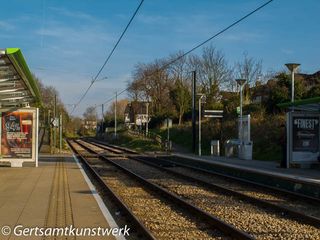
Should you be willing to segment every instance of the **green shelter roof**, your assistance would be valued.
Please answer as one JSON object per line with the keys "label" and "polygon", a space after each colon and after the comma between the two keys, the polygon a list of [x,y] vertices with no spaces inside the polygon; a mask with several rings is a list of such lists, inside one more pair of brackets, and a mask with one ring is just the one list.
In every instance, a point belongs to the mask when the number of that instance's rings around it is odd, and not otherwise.
{"label": "green shelter roof", "polygon": [[315,97],[313,98],[304,99],[293,101],[295,102],[290,102],[278,104],[276,105],[281,108],[285,108],[297,110],[307,111],[316,112],[320,112],[320,97]]}
{"label": "green shelter roof", "polygon": [[41,105],[41,99],[39,90],[37,84],[32,75],[24,58],[20,49],[18,48],[8,48],[4,50],[0,50],[0,108],[17,107],[25,106],[30,104],[35,105]]}

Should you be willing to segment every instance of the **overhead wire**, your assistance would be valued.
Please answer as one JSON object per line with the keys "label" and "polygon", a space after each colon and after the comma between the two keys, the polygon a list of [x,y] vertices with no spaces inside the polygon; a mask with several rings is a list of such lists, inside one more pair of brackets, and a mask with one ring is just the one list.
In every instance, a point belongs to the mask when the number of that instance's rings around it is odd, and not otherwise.
{"label": "overhead wire", "polygon": [[91,81],[90,84],[84,93],[79,100],[75,105],[71,113],[71,115],[74,111],[79,105],[85,97],[93,85],[97,80],[98,76],[101,74],[102,70],[103,70],[113,54],[120,42],[126,32],[131,24],[133,20],[137,14],[142,5],[144,1],[145,0],[141,0],[138,6],[134,12],[125,28],[120,36],[117,41],[113,48],[109,54],[101,67],[95,76]]}
{"label": "overhead wire", "polygon": [[[186,52],[180,55],[176,58],[163,65],[162,67],[151,73],[146,76],[150,76],[152,75],[156,72],[163,70],[175,62],[181,59],[186,56],[200,47],[204,45],[213,39],[217,37],[228,30],[241,22],[247,18],[260,10],[272,2],[274,0],[270,0],[266,2],[253,10],[236,21],[219,31],[215,34],[209,38],[202,42],[198,44]],[[114,96],[103,103],[98,105],[99,106],[103,105],[112,101],[115,97],[115,94]],[[127,88],[123,90],[119,93],[116,95],[118,96],[125,92],[130,88],[128,86]]]}

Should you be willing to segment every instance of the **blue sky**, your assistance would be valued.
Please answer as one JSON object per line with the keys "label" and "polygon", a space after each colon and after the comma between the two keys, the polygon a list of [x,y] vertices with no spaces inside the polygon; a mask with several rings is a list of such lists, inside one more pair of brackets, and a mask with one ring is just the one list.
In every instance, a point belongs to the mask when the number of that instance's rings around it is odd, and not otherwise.
{"label": "blue sky", "polygon": [[[29,0],[11,0],[1,2],[0,29],[0,48],[17,47],[21,48],[31,70],[47,85],[51,85],[57,88],[64,103],[71,104],[76,103],[90,83],[91,77],[95,76],[129,20],[133,12],[139,4],[139,0]],[[123,90],[131,78],[131,73],[135,64],[139,62],[147,62],[157,58],[165,57],[180,50],[188,50],[266,1],[258,0],[145,0],[138,14],[109,62],[100,76],[109,78],[95,84],[74,114],[81,115],[88,106],[100,104],[114,95],[115,91]],[[244,52],[253,57],[262,60],[264,71],[284,69],[283,64],[289,62],[300,62],[302,72],[311,73],[320,70],[319,58],[320,54],[320,35],[319,31],[320,15],[320,0],[274,0],[271,4],[246,20],[209,43],[224,52],[230,65],[241,59]]]}

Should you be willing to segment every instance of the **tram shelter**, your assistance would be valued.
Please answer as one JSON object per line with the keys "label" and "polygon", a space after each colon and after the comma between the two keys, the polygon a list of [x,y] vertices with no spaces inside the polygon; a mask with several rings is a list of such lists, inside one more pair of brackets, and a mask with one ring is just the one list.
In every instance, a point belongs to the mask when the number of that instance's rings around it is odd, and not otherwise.
{"label": "tram shelter", "polygon": [[320,97],[315,97],[286,103],[278,104],[279,107],[288,109],[286,121],[287,141],[287,155],[286,167],[289,167],[291,165],[298,165],[302,167],[308,167],[314,164],[319,164],[320,156],[320,127],[319,129],[320,121]]}
{"label": "tram shelter", "polygon": [[39,118],[39,108],[41,105],[40,93],[36,82],[31,73],[20,49],[18,48],[7,48],[0,51],[0,133],[1,137],[0,148],[0,162],[9,162],[12,167],[22,167],[24,162],[32,162],[36,166],[38,166],[38,140]]}

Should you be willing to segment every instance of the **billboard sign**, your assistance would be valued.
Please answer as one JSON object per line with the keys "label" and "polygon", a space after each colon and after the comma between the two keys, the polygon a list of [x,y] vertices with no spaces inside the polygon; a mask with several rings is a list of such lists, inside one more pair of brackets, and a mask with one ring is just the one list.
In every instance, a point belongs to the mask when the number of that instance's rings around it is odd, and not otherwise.
{"label": "billboard sign", "polygon": [[287,115],[287,157],[289,163],[310,163],[318,161],[319,153],[319,144],[320,130],[319,126],[320,122],[320,115],[318,114],[303,112],[288,112]]}
{"label": "billboard sign", "polygon": [[319,117],[297,116],[293,116],[293,130],[292,128],[293,134],[293,151],[301,151],[318,152],[319,150]]}
{"label": "billboard sign", "polygon": [[37,142],[37,133],[36,129],[38,128],[37,109],[27,108],[29,109],[21,109],[14,111],[1,112],[1,144],[0,148],[1,154],[1,161],[8,161],[15,160],[19,162],[29,161],[36,161],[37,155],[36,148]]}

